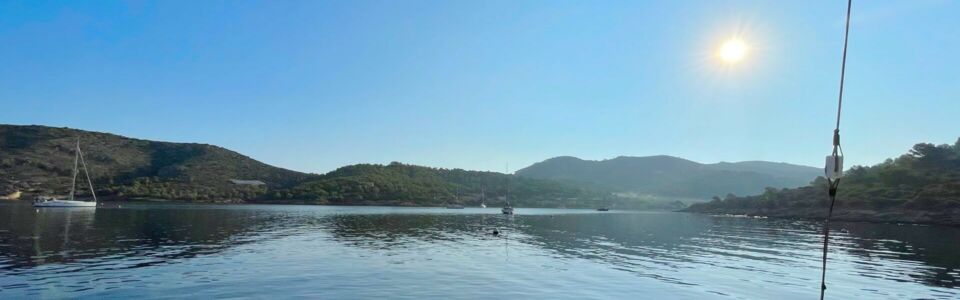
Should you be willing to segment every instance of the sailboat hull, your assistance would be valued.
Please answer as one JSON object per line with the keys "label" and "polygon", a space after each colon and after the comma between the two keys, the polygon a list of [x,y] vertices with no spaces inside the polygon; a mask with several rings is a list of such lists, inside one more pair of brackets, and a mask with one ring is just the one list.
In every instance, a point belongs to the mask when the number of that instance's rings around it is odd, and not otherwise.
{"label": "sailboat hull", "polygon": [[96,207],[96,202],[88,201],[64,200],[46,200],[48,201],[37,202],[32,205],[35,207]]}

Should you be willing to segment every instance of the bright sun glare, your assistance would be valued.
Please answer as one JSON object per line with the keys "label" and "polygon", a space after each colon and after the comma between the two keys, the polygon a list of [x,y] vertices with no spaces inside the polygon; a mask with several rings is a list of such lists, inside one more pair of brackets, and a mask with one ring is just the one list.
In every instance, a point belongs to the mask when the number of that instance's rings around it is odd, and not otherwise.
{"label": "bright sun glare", "polygon": [[735,63],[743,59],[747,52],[747,46],[740,40],[736,38],[731,39],[726,41],[721,47],[719,51],[719,55],[722,60],[727,63]]}

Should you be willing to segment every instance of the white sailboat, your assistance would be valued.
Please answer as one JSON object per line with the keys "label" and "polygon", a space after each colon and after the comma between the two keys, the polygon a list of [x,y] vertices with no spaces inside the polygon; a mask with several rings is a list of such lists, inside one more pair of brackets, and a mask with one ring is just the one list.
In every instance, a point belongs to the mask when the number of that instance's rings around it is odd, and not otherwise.
{"label": "white sailboat", "polygon": [[503,214],[509,215],[513,215],[514,213],[514,209],[510,203],[509,198],[509,172],[507,172],[506,188],[505,195],[504,200],[505,198],[505,204],[501,211],[502,211]]}
{"label": "white sailboat", "polygon": [[[80,147],[80,143],[78,138],[76,145],[75,152],[75,161],[73,169],[73,179],[69,199],[57,199],[54,197],[48,197],[40,196],[35,199],[33,206],[36,207],[96,207],[97,201],[91,178],[87,169]],[[82,165],[85,177],[86,177],[91,194],[93,197],[93,201],[85,201],[75,200],[76,185],[77,177],[79,173],[78,167]]]}

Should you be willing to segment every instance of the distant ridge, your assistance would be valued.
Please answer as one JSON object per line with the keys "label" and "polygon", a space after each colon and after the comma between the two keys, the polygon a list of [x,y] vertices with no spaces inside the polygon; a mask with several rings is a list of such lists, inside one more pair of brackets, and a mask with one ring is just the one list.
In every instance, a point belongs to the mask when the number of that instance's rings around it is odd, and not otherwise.
{"label": "distant ridge", "polygon": [[600,186],[619,192],[628,192],[658,196],[673,197],[698,198],[705,199],[714,196],[721,196],[731,193],[739,195],[750,195],[762,193],[767,187],[780,188],[789,188],[803,186],[809,183],[823,172],[819,168],[782,163],[761,161],[727,162],[704,164],[681,158],[665,155],[639,157],[621,156],[611,159],[597,161],[585,160],[570,156],[562,156],[548,159],[517,171],[517,175],[526,177],[567,181]]}
{"label": "distant ridge", "polygon": [[[491,204],[495,204],[507,179],[513,176],[500,173],[424,167],[397,163],[387,165],[361,164],[346,166],[322,175],[304,173],[271,166],[225,148],[207,144],[160,142],[125,137],[113,134],[43,126],[0,125],[0,194],[6,197],[19,191],[22,200],[40,194],[63,194],[68,191],[73,157],[72,146],[79,136],[99,195],[119,200],[134,198],[164,199],[203,202],[242,202],[438,206],[457,202],[454,195],[461,194],[458,204],[479,204],[480,190],[485,188]],[[587,161],[572,157],[553,158],[518,171],[519,178],[511,179],[511,194],[521,206],[560,207],[679,208],[678,198],[703,198],[730,193],[745,195],[762,192],[765,187],[793,187],[805,185],[820,173],[818,169],[779,163],[755,162],[704,164],[669,156],[622,157],[601,161]],[[636,197],[615,192],[630,192],[638,194],[673,197],[666,199]]]}
{"label": "distant ridge", "polygon": [[[841,182],[832,216],[833,220],[909,223],[922,223],[960,226],[960,138],[953,144],[942,144],[918,143],[906,153],[873,166],[853,166],[846,170]],[[715,214],[756,215],[761,216],[816,219],[821,220],[826,216],[828,209],[828,181],[820,176],[809,185],[793,189],[771,190],[760,195],[723,198],[690,206],[684,211]]]}
{"label": "distant ridge", "polygon": [[[394,162],[388,165],[359,164],[342,167],[323,175],[303,173],[271,166],[225,148],[205,144],[161,142],[129,138],[113,134],[43,126],[0,125],[0,197],[25,199],[42,194],[64,194],[69,191],[73,160],[73,145],[79,136],[99,196],[114,200],[138,198],[207,202],[238,202],[373,205],[441,206],[451,204],[479,204],[481,190],[485,190],[488,204],[496,205],[508,179],[516,176],[499,173],[424,167]],[[649,208],[656,205],[671,209],[681,208],[674,203],[657,203],[618,198],[608,191],[543,179],[511,178],[511,197],[521,206],[556,207],[591,207],[616,204],[619,208]]]}

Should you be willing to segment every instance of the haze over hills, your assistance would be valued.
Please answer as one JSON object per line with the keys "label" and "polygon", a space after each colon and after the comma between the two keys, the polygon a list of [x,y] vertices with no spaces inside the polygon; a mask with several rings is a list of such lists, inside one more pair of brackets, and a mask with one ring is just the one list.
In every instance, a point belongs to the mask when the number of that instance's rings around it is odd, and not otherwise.
{"label": "haze over hills", "polygon": [[706,199],[717,195],[721,196],[730,193],[741,195],[750,195],[762,193],[768,187],[781,188],[798,187],[808,184],[823,172],[820,168],[789,164],[760,161],[749,161],[733,163],[724,162],[712,164],[704,164],[671,156],[661,155],[659,156],[635,157],[623,156],[602,161],[583,160],[575,157],[565,156],[552,158],[517,171],[517,175],[532,178],[560,180],[599,186],[619,192],[668,197],[699,198]]}

